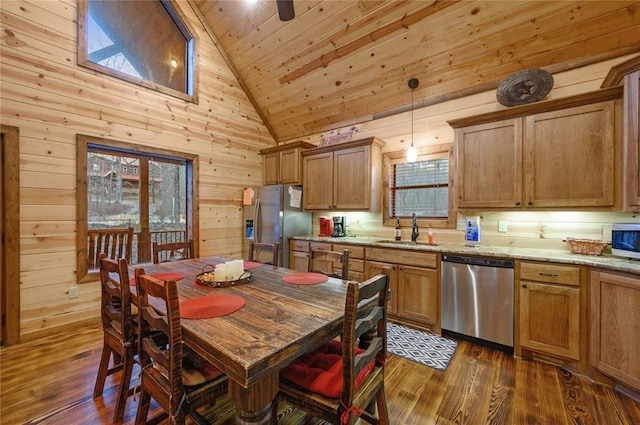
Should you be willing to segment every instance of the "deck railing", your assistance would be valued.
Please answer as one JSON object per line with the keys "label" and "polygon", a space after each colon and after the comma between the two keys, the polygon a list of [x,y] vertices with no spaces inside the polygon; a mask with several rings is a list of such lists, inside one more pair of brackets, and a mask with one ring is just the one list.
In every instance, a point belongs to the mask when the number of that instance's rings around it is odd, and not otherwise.
{"label": "deck railing", "polygon": [[[139,244],[140,232],[134,232],[132,255],[131,264],[140,264],[139,258],[151,258],[151,247],[154,242],[159,243],[169,243],[186,241],[186,230],[172,230],[168,231],[150,231],[151,242],[150,244]],[[139,252],[146,245],[148,246],[148,252]]]}

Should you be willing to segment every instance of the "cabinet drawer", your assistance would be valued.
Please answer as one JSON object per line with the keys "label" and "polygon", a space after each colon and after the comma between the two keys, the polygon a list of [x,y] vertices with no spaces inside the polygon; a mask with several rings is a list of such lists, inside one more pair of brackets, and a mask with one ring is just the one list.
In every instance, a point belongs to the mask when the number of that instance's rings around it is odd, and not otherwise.
{"label": "cabinet drawer", "polygon": [[310,242],[309,245],[310,250],[316,249],[327,250],[332,250],[332,247],[330,243],[318,242]]}
{"label": "cabinet drawer", "polygon": [[366,253],[367,260],[379,261],[423,267],[432,268],[436,269],[438,265],[437,258],[437,254],[433,253],[417,251],[411,251],[396,249],[367,248]]}
{"label": "cabinet drawer", "polygon": [[353,271],[356,272],[364,272],[364,260],[354,259],[349,258],[349,272]]}
{"label": "cabinet drawer", "polygon": [[364,259],[364,247],[360,246],[356,246],[347,244],[333,244],[333,251],[342,252],[346,249],[350,250],[349,257],[351,259],[355,258],[358,259]]}
{"label": "cabinet drawer", "polygon": [[291,251],[297,251],[308,252],[309,250],[309,243],[308,241],[296,240],[292,240],[290,243],[290,247]]}
{"label": "cabinet drawer", "polygon": [[522,262],[520,265],[520,280],[528,280],[576,286],[580,286],[580,267],[576,266],[561,265],[534,263]]}

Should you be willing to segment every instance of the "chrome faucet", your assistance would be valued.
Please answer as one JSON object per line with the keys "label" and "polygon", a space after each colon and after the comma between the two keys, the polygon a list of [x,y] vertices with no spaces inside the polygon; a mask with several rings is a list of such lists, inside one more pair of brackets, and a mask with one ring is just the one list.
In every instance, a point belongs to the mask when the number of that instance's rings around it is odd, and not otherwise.
{"label": "chrome faucet", "polygon": [[412,231],[411,238],[412,242],[416,242],[418,237],[420,233],[419,232],[416,215],[415,212],[412,217]]}

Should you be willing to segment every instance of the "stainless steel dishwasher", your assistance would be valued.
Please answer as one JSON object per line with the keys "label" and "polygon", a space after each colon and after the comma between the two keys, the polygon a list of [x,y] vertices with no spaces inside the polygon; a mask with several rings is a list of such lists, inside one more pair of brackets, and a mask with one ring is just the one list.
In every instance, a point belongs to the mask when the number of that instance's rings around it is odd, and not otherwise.
{"label": "stainless steel dishwasher", "polygon": [[510,260],[452,255],[442,255],[441,280],[442,285],[441,298],[441,325],[443,332],[479,340],[477,342],[507,350],[513,349],[514,305],[514,261]]}

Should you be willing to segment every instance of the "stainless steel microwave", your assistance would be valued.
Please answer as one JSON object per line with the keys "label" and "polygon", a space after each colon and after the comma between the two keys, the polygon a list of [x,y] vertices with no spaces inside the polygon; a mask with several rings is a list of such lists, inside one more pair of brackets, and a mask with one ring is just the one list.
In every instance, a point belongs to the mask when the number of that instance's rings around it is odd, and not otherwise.
{"label": "stainless steel microwave", "polygon": [[614,224],[612,227],[612,254],[618,256],[630,258],[640,259],[640,223],[630,223],[626,224]]}

